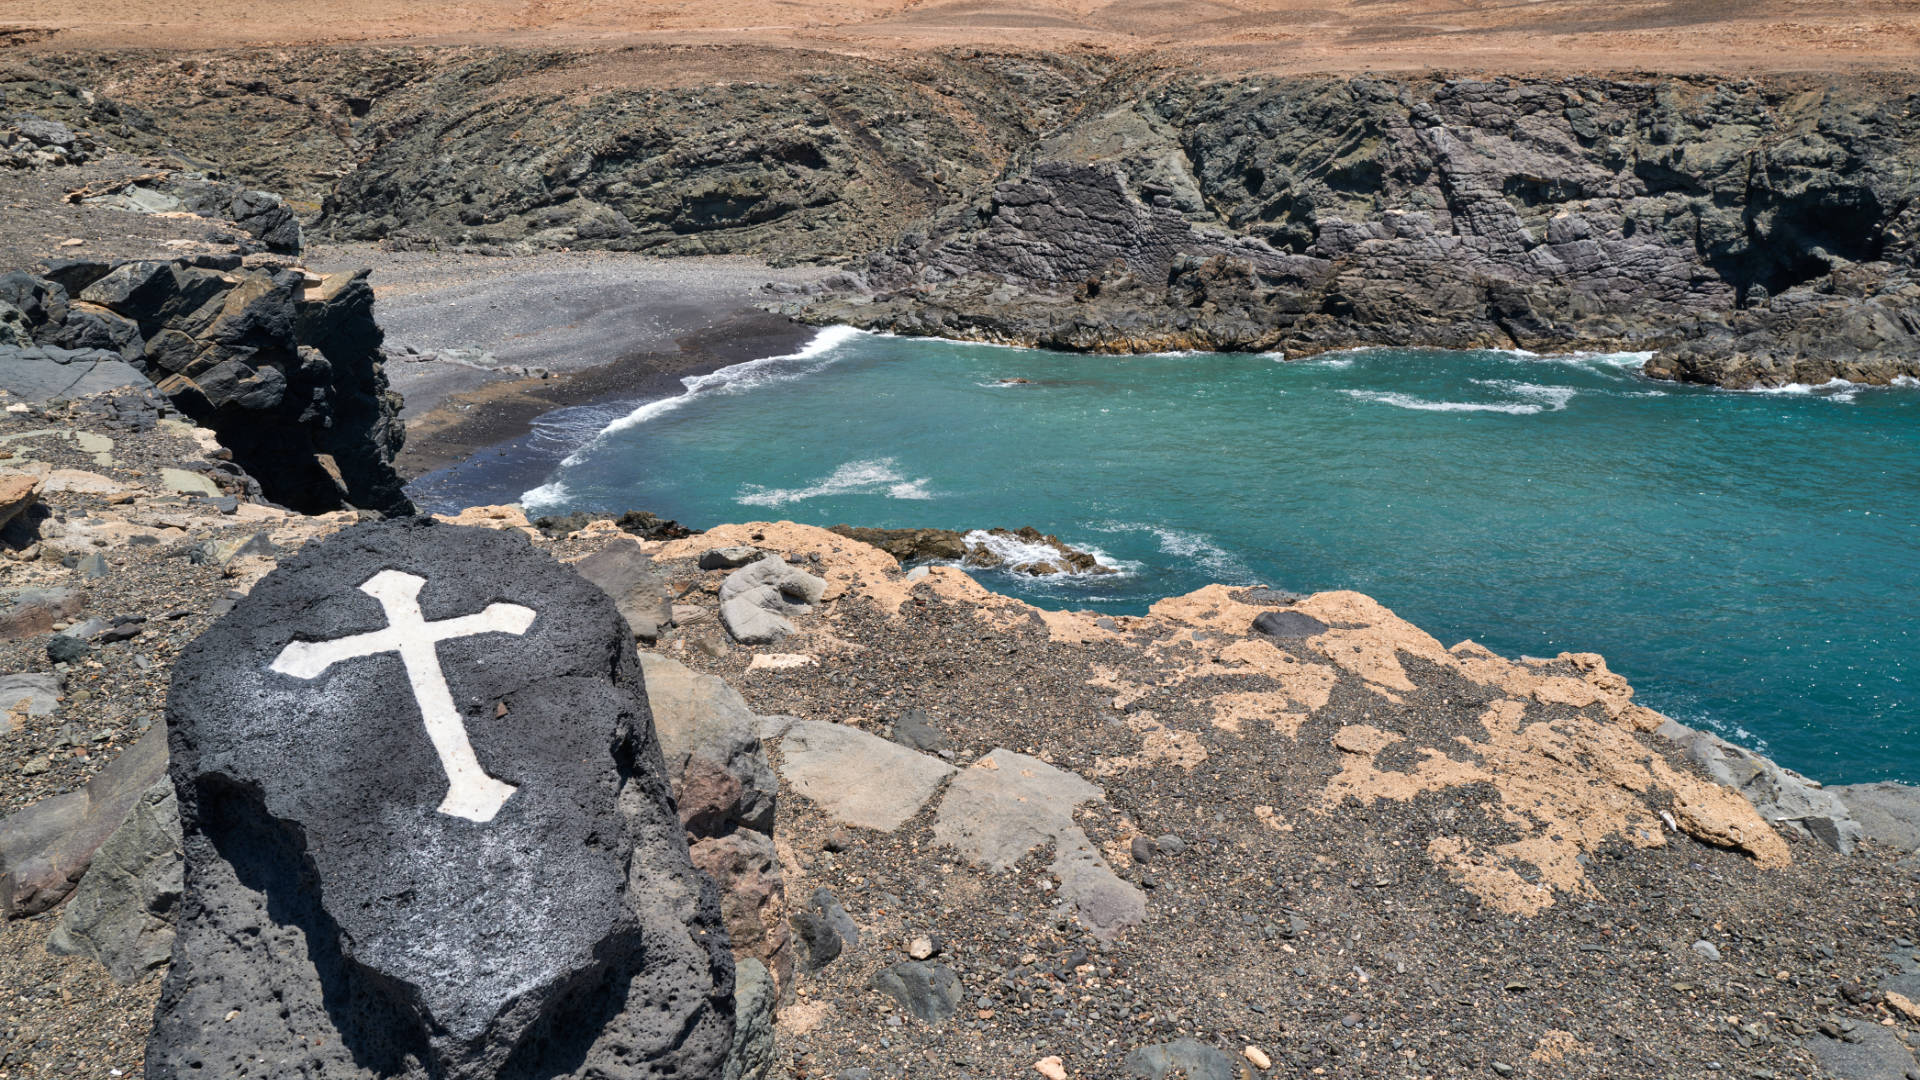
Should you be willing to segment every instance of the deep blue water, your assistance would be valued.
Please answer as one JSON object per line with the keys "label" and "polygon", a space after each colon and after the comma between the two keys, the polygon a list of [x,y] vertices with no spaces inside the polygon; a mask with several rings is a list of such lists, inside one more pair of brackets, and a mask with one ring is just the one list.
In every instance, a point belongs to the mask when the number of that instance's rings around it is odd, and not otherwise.
{"label": "deep blue water", "polygon": [[829,331],[805,352],[701,378],[687,397],[646,405],[582,447],[526,498],[533,510],[645,508],[696,525],[751,519],[962,528],[1033,525],[1105,554],[1124,575],[1040,582],[989,573],[987,584],[1044,605],[1128,612],[1212,581],[1367,592],[1449,644],[1469,636],[1507,654],[1600,651],[1652,707],[1769,752],[1784,764],[1830,782],[1920,778],[1919,640],[1911,614],[1920,578],[1920,390],[1832,387],[1743,394],[1657,383],[1638,375],[1638,357],[1539,357],[1491,352],[1369,350],[1292,363],[1254,354],[1093,357]]}

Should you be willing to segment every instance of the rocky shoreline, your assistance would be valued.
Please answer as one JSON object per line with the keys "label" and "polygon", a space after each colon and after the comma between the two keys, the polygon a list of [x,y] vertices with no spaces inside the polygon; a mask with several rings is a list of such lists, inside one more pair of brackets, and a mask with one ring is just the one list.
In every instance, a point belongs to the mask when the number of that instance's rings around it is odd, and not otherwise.
{"label": "rocky shoreline", "polygon": [[[7,110],[88,133],[90,170],[111,154],[169,154],[221,162],[233,182],[281,191],[304,219],[308,242],[377,242],[394,249],[521,257],[554,249],[737,256],[842,269],[780,284],[765,302],[812,322],[1083,351],[1254,350],[1300,355],[1365,345],[1654,352],[1647,375],[1738,388],[1916,378],[1910,162],[1920,139],[1899,80],[1865,75],[1462,77],[1199,77],[1117,59],[980,52],[929,55],[916,65],[798,54],[798,68],[721,89],[651,84],[627,69],[578,100],[546,92],[573,71],[611,74],[599,53],[428,49],[214,54],[188,69],[130,56],[107,94],[93,90],[100,58],[29,49],[7,73]],[[254,102],[279,83],[303,87],[300,108],[322,127],[296,134],[285,102],[231,115],[233,86]],[[250,151],[269,132],[285,151],[268,161]],[[27,154],[22,171],[68,168]]]}
{"label": "rocky shoreline", "polygon": [[[804,338],[793,319],[1086,351],[1273,349],[1297,355],[1358,345],[1649,350],[1648,375],[1734,387],[1919,378],[1910,162],[1919,133],[1900,84],[1867,76],[1193,78],[1136,57],[960,49],[904,61],[825,54],[757,79],[647,82],[651,52],[434,48],[100,55],[13,47],[0,71],[0,182],[15,208],[1,228],[0,318],[0,988],[0,1079],[138,1071],[182,901],[178,819],[160,739],[168,680],[183,649],[309,542],[411,507],[401,479],[500,446],[549,410],[654,388]],[[1920,1073],[1920,788],[1887,784],[1831,788],[1644,708],[1598,655],[1507,659],[1469,641],[1445,646],[1363,595],[1208,587],[1127,618],[1041,610],[986,590],[951,562],[1023,573],[1102,573],[1101,561],[1037,530],[881,530],[735,522],[699,532],[643,514],[528,519],[517,506],[448,504],[445,517],[571,566],[613,599],[639,658],[692,862],[714,884],[737,968],[727,1077],[1261,1076],[1831,1077],[1907,1080]],[[625,278],[652,273],[688,309],[642,327]],[[419,275],[389,295],[404,316],[375,320],[379,282],[352,261],[367,253]],[[630,253],[761,259],[643,266]],[[411,455],[398,382],[416,395]]]}
{"label": "rocky shoreline", "polygon": [[[693,534],[641,516],[530,523],[515,507],[478,507],[448,520],[493,529],[573,566],[611,594],[637,639],[653,706],[696,864],[714,879],[740,971],[734,1057],[741,1076],[1017,1076],[1054,1057],[1071,1076],[1234,1075],[1237,1067],[1412,1077],[1495,1072],[1545,1076],[1792,1075],[1898,1077],[1920,1032],[1920,947],[1903,937],[1920,894],[1920,803],[1913,788],[1827,789],[1632,703],[1632,689],[1593,655],[1510,661],[1467,641],[1448,649],[1359,594],[1206,588],[1129,618],[1046,611],[991,593],[951,566],[913,566],[866,540],[787,522],[732,524]],[[258,580],[306,544],[356,522],[351,511],[315,517],[168,488],[170,476],[219,448],[207,431],[164,416],[142,431],[82,402],[8,411],[6,470],[41,482],[18,514],[38,535],[10,559],[0,668],[50,681],[44,708],[24,697],[0,739],[11,816],[0,818],[0,871],[15,918],[1,927],[0,979],[28,1004],[10,1020],[0,1071],[19,1078],[138,1067],[178,888],[167,806],[137,799],[154,777],[141,768],[174,656]],[[76,796],[96,823],[49,853],[45,824]]]}

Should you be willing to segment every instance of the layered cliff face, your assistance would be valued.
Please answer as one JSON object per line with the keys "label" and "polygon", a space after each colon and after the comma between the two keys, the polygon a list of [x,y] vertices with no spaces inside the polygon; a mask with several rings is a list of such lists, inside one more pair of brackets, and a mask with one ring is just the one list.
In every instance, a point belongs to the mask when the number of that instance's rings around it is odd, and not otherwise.
{"label": "layered cliff face", "polygon": [[349,506],[403,514],[412,510],[391,463],[404,441],[398,396],[388,392],[379,347],[383,336],[372,315],[373,294],[365,272],[322,277],[297,268],[242,268],[235,257],[223,265],[199,265],[199,261],[69,262],[54,265],[42,278],[19,271],[0,277],[0,320],[21,328],[13,343],[0,342],[0,359],[46,352],[117,357],[144,375],[184,414],[211,430],[271,500],[310,514]]}
{"label": "layered cliff face", "polygon": [[[1296,354],[1365,344],[1659,350],[1650,374],[1740,387],[1845,378],[1872,383],[1919,374],[1912,169],[1920,133],[1899,82],[1854,76],[1462,79],[1437,76],[1198,79],[1146,57],[959,51],[880,59],[791,50],[653,46],[611,51],[342,50],[291,57],[239,51],[190,59],[41,57],[34,79],[16,70],[10,95],[88,118],[142,146],[163,130],[182,155],[219,164],[233,180],[280,190],[308,214],[309,236],[509,253],[557,246],[843,263],[861,274],[803,309],[814,320],[1080,350],[1283,349]],[[124,103],[110,107],[73,89],[92,80]]]}
{"label": "layered cliff face", "polygon": [[1649,373],[1737,386],[1845,378],[1875,383],[1914,373],[1912,161],[1920,136],[1903,90],[1866,81],[1558,80],[1435,80],[1270,80],[1156,87],[1114,113],[1085,120],[1053,139],[973,206],[871,261],[877,304],[823,303],[817,313],[902,330],[1094,350],[1279,349],[1297,353],[1368,344],[1672,350]]}

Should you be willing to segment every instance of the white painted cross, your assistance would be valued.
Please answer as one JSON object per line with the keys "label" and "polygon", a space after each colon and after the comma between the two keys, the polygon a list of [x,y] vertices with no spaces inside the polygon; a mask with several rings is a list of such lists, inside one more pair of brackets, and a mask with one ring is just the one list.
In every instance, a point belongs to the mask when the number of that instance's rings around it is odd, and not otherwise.
{"label": "white painted cross", "polygon": [[522,635],[536,618],[535,610],[515,604],[495,603],[476,614],[432,622],[425,621],[417,599],[426,579],[407,573],[385,569],[358,587],[381,603],[389,624],[385,629],[324,642],[294,642],[284,647],[271,666],[274,671],[301,679],[314,679],[335,662],[392,651],[400,654],[429,737],[448,778],[449,788],[437,811],[481,823],[489,822],[517,788],[489,776],[479,765],[448,687],[437,653],[438,641],[493,632]]}

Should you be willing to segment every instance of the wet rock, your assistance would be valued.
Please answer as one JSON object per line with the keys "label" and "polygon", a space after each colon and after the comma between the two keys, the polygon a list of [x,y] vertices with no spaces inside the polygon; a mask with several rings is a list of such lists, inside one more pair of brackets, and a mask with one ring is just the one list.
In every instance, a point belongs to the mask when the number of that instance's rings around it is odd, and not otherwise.
{"label": "wet rock", "polygon": [[732,964],[713,887],[692,865],[655,739],[630,636],[606,594],[503,531],[387,520],[355,527],[311,545],[263,579],[177,662],[168,708],[187,867],[183,916],[145,1060],[151,1078],[241,1074],[263,1056],[310,1077],[356,1077],[421,1069],[452,1078],[502,1074],[680,1076],[717,1074],[732,1042]]}
{"label": "wet rock", "polygon": [[128,817],[97,850],[88,870],[65,907],[47,946],[51,952],[64,955],[85,955],[101,963],[119,984],[130,984],[168,963],[175,935],[173,927],[183,887],[181,833],[176,798],[171,779],[163,776],[137,801]]}
{"label": "wet rock", "polygon": [[1138,1048],[1127,1054],[1126,1065],[1129,1076],[1141,1080],[1170,1080],[1175,1077],[1183,1077],[1187,1080],[1234,1080],[1232,1058],[1216,1048],[1192,1039],[1184,1038],[1168,1042]]}
{"label": "wet rock", "polygon": [[922,1022],[938,1024],[950,1019],[958,1010],[963,994],[961,982],[952,968],[944,964],[910,961],[893,965],[876,973],[872,981],[873,988],[893,1000],[901,1008]]}
{"label": "wet rock", "polygon": [[634,638],[649,643],[656,641],[663,629],[672,626],[671,599],[664,580],[653,571],[651,559],[634,539],[620,538],[609,543],[599,551],[573,564],[576,571],[613,597],[617,607],[632,629]]}
{"label": "wet rock", "polygon": [[165,776],[168,759],[166,733],[157,727],[122,752],[80,790],[44,799],[0,821],[0,915],[14,919],[47,910],[67,897],[83,877],[98,848],[120,827],[143,795]]}

